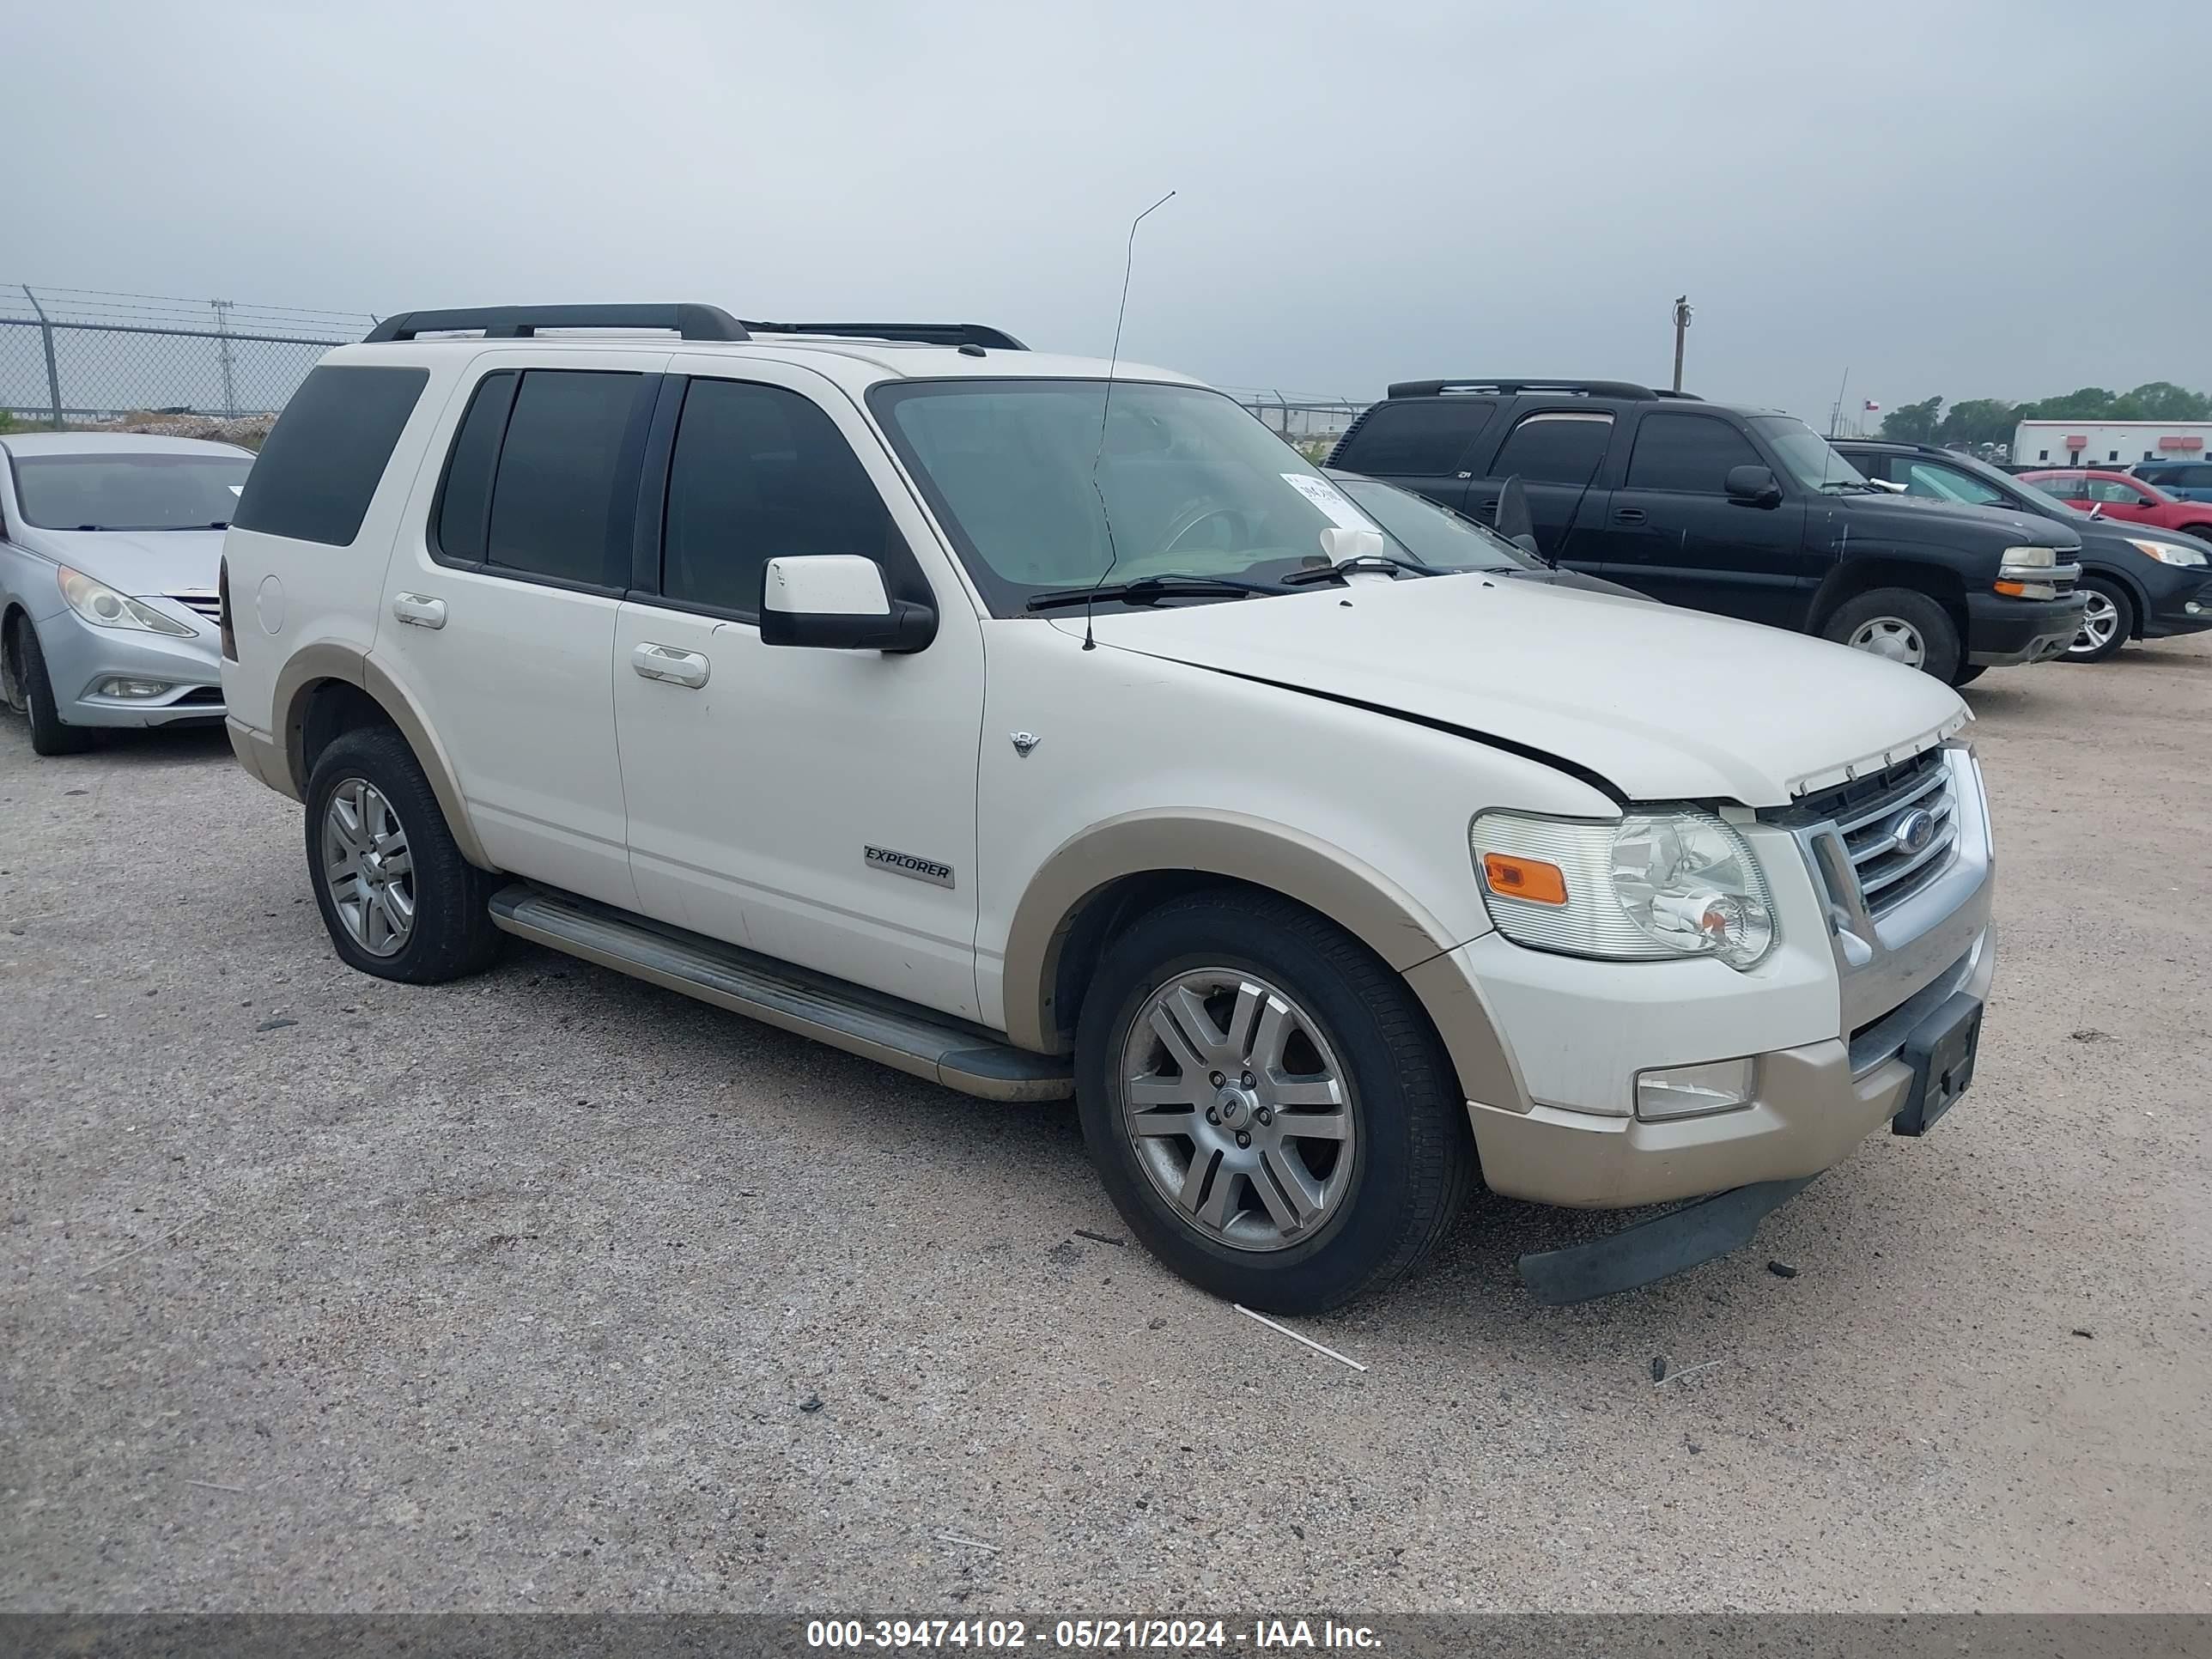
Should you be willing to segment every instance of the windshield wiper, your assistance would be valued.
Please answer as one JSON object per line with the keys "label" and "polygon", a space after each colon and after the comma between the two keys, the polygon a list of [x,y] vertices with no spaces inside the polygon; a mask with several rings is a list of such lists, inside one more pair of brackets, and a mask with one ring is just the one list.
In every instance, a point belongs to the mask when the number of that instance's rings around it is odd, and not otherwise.
{"label": "windshield wiper", "polygon": [[1024,610],[1035,611],[1085,605],[1092,600],[1117,600],[1133,605],[1152,605],[1169,597],[1239,598],[1276,592],[1272,586],[1237,579],[1165,574],[1146,576],[1093,587],[1050,591],[1034,595],[1026,601]]}
{"label": "windshield wiper", "polygon": [[1825,480],[1817,487],[1825,491],[1830,490],[1880,494],[1886,493],[1867,481]]}
{"label": "windshield wiper", "polygon": [[1365,570],[1395,574],[1401,571],[1421,576],[1439,575],[1446,573],[1410,558],[1401,559],[1382,554],[1358,554],[1331,564],[1303,568],[1279,579],[1285,586],[1310,584],[1331,579],[1340,579],[1349,573]]}

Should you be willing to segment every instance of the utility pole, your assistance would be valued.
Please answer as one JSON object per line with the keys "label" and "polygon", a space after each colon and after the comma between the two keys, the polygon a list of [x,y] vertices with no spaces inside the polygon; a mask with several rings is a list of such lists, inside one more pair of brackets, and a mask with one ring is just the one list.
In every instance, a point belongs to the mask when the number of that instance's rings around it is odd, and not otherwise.
{"label": "utility pole", "polygon": [[1682,390],[1685,335],[1692,319],[1692,310],[1685,295],[1678,296],[1673,310],[1674,337],[1673,390],[1679,393]]}
{"label": "utility pole", "polygon": [[41,304],[26,284],[21,287],[39,318],[51,404],[51,425],[58,432],[65,428],[52,328]]}
{"label": "utility pole", "polygon": [[225,300],[213,300],[209,302],[214,311],[219,340],[219,351],[225,416],[234,417],[237,413],[234,384],[234,368],[233,349],[228,330],[228,313],[234,302]]}

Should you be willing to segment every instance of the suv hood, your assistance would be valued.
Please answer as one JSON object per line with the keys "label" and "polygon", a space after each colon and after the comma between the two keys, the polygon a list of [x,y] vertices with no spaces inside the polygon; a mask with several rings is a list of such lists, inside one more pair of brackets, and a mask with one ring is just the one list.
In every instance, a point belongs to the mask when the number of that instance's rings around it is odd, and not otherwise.
{"label": "suv hood", "polygon": [[217,530],[60,532],[26,526],[21,536],[21,544],[40,555],[70,566],[132,597],[143,597],[215,589],[225,532]]}
{"label": "suv hood", "polygon": [[1731,799],[1748,806],[1784,805],[1795,793],[1841,781],[1855,764],[1902,758],[1938,741],[1972,718],[1955,691],[1925,675],[1869,654],[1782,630],[1651,604],[1475,574],[1421,579],[1356,578],[1349,587],[1156,611],[1100,611],[1093,627],[1103,645],[1401,714],[1555,757],[1599,775],[1626,800]]}
{"label": "suv hood", "polygon": [[1815,515],[1825,509],[1832,514],[1832,534],[1887,535],[1908,543],[1930,544],[1969,551],[1996,553],[2011,545],[2047,545],[2070,551],[2080,547],[2080,537],[2070,526],[2009,506],[1978,506],[1883,492],[1873,495],[1853,494],[1820,497],[1810,504]]}

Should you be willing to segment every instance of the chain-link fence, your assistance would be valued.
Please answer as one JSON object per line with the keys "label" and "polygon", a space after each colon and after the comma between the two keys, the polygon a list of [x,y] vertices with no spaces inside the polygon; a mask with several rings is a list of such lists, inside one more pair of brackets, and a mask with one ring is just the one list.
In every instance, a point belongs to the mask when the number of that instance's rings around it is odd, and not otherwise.
{"label": "chain-link fence", "polygon": [[275,414],[319,360],[332,346],[359,339],[374,323],[368,315],[250,306],[222,301],[198,302],[135,295],[20,287],[0,289],[0,412],[19,426],[64,427],[110,422],[135,413],[232,416]]}

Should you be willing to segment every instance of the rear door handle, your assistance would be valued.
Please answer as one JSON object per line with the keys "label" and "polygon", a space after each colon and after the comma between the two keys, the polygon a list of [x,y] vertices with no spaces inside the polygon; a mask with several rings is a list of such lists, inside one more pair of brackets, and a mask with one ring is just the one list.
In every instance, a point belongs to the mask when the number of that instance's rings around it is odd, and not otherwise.
{"label": "rear door handle", "polygon": [[695,689],[703,686],[708,680],[711,667],[708,658],[702,654],[651,642],[641,642],[634,648],[631,657],[633,669],[642,678]]}
{"label": "rear door handle", "polygon": [[1631,507],[1616,507],[1612,514],[1615,522],[1625,525],[1641,525],[1646,521],[1646,510]]}
{"label": "rear door handle", "polygon": [[392,604],[392,613],[399,622],[434,630],[442,629],[447,620],[447,606],[442,599],[420,593],[404,592],[395,595]]}

